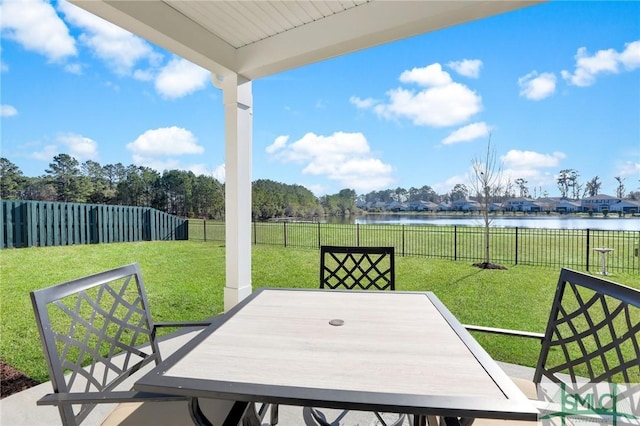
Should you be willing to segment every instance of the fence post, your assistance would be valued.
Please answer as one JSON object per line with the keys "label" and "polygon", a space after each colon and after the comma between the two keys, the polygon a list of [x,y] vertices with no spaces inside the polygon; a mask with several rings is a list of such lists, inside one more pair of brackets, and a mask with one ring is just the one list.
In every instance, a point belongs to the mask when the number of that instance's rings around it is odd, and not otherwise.
{"label": "fence post", "polygon": [[254,245],[257,245],[257,225],[255,220],[253,221],[254,235]]}
{"label": "fence post", "polygon": [[454,225],[454,261],[457,260],[457,245],[458,247],[457,240],[457,225]]}
{"label": "fence post", "polygon": [[207,241],[206,228],[206,219],[203,219],[203,237],[205,242]]}
{"label": "fence post", "polygon": [[356,246],[360,247],[360,236],[359,229],[359,225],[357,222],[356,227]]}
{"label": "fence post", "polygon": [[320,222],[318,221],[317,231],[317,235],[318,247],[319,249],[321,246],[321,233]]}
{"label": "fence post", "polygon": [[590,229],[587,229],[586,232],[586,271],[589,272],[590,260]]}
{"label": "fence post", "polygon": [[405,226],[406,225],[402,224],[402,255],[404,258],[405,254]]}
{"label": "fence post", "polygon": [[519,264],[518,263],[518,238],[519,234],[518,231],[518,227],[516,227],[515,230],[515,265]]}
{"label": "fence post", "polygon": [[287,222],[285,221],[283,222],[283,226],[284,232],[283,230],[284,240],[284,246],[286,249],[287,245]]}

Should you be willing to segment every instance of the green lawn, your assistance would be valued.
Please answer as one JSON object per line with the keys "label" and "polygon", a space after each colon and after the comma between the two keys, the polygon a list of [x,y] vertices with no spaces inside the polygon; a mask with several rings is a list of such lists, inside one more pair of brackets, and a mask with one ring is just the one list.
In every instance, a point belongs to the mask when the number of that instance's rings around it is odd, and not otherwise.
{"label": "green lawn", "polygon": [[[206,242],[178,241],[174,242],[147,242],[0,250],[0,358],[36,380],[46,381],[48,376],[28,295],[29,291],[132,262],[140,262],[154,319],[158,321],[203,319],[223,310],[224,264],[224,247],[218,243]],[[542,332],[546,324],[559,270],[527,266],[512,266],[507,270],[481,270],[470,266],[470,262],[427,259],[422,257],[398,257],[396,261],[397,289],[403,291],[433,291],[461,322]],[[319,250],[265,246],[253,246],[253,287],[317,287]],[[496,359],[533,366],[538,354],[540,344],[507,337],[483,335],[477,339]],[[640,288],[637,275],[616,274],[613,280]]]}

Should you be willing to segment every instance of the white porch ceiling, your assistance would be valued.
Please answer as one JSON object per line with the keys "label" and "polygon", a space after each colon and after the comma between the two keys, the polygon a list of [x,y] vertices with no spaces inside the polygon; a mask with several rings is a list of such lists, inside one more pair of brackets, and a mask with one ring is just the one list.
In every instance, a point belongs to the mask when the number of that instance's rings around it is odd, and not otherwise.
{"label": "white porch ceiling", "polygon": [[139,36],[203,67],[220,76],[235,73],[252,80],[358,50],[506,12],[542,2],[537,0],[465,0],[443,1],[357,0],[309,0],[303,1],[233,0],[70,0],[75,4]]}

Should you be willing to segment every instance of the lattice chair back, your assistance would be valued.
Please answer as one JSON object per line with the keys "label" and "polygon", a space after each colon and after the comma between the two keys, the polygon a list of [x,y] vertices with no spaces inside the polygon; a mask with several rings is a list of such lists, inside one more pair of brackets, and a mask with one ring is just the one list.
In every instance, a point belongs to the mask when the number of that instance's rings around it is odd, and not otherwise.
{"label": "lattice chair back", "polygon": [[395,260],[393,247],[357,247],[335,246],[321,246],[320,287],[334,289],[338,288],[355,289],[395,290]]}
{"label": "lattice chair back", "polygon": [[[600,278],[566,269],[561,269],[557,289],[534,377],[534,383],[551,382],[558,384],[580,386],[579,383],[640,383],[640,291]],[[635,403],[639,403],[640,389],[637,385],[633,391]],[[539,390],[545,386],[538,386]]]}
{"label": "lattice chair back", "polygon": [[[145,365],[151,362],[159,363],[160,359],[155,333],[138,263],[108,271],[32,292],[31,298],[44,351],[55,393],[80,392],[108,392]],[[75,425],[83,421],[96,404],[83,404],[76,410],[66,403],[58,406],[64,424]]]}

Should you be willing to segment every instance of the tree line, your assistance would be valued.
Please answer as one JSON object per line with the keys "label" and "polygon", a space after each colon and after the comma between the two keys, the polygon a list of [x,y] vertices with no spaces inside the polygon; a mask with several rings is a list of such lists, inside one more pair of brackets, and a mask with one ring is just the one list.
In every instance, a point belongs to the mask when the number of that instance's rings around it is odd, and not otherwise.
{"label": "tree line", "polygon": [[[211,219],[224,219],[224,184],[213,177],[202,174],[196,176],[192,171],[176,170],[166,170],[162,173],[148,167],[132,165],[125,166],[121,163],[103,165],[91,160],[81,163],[69,154],[57,154],[49,165],[44,175],[36,177],[26,177],[19,167],[6,158],[0,158],[0,199],[8,199],[105,204],[150,207],[178,216]],[[313,218],[325,215],[350,214],[354,209],[355,191],[346,189],[337,194],[318,198],[310,191],[301,185],[290,185],[262,179],[252,182],[252,194],[253,198],[252,215],[255,220],[266,220],[278,217],[290,217]]]}
{"label": "tree line", "polygon": [[133,165],[125,166],[120,163],[103,165],[91,160],[80,163],[73,157],[67,154],[55,155],[44,175],[37,177],[26,177],[17,166],[6,158],[0,158],[0,194],[3,199],[11,199],[104,204],[150,207],[169,213],[184,217],[222,218],[224,213],[224,186],[213,177],[204,175],[196,176],[192,171],[166,170],[161,174],[152,168]]}
{"label": "tree line", "polygon": [[[132,165],[125,166],[121,163],[103,165],[90,159],[82,163],[67,154],[55,155],[44,175],[37,177],[25,177],[20,168],[6,158],[0,158],[0,198],[5,199],[109,204],[151,207],[177,216],[213,219],[222,219],[224,215],[224,184],[213,177],[182,170],[166,170],[161,173],[148,167]],[[253,220],[267,220],[280,217],[316,218],[328,215],[350,215],[360,210],[355,206],[368,203],[411,202],[425,201],[437,203],[479,198],[477,191],[463,184],[457,184],[448,192],[439,195],[431,186],[379,190],[359,195],[352,189],[343,189],[335,194],[317,197],[308,189],[300,185],[290,185],[266,179],[253,181],[252,188],[253,203],[252,212]],[[584,183],[580,182],[578,170],[565,169],[560,171],[556,181],[561,197],[578,199],[582,197],[598,195],[602,184],[598,175]],[[491,202],[499,202],[516,197],[545,197],[549,195],[540,188],[530,189],[526,180],[520,177],[513,182],[509,181],[491,194]],[[630,191],[627,195],[623,177],[615,177],[618,184],[615,196],[640,201],[640,191]]]}

